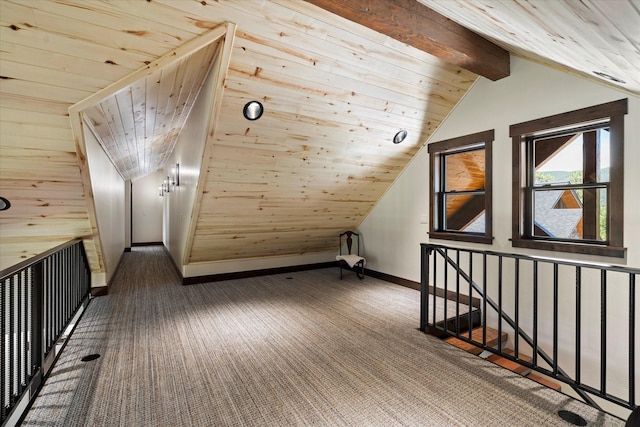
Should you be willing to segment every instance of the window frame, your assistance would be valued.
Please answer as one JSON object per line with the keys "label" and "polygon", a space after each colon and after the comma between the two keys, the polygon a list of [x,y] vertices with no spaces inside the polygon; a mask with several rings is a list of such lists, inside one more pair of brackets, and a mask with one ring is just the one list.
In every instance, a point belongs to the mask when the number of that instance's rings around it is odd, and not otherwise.
{"label": "window frame", "polygon": [[[516,124],[510,126],[509,135],[512,139],[512,246],[515,247],[623,258],[627,252],[623,244],[623,208],[624,180],[624,117],[629,109],[627,99],[620,100]],[[610,161],[610,170],[607,209],[608,221],[608,241],[604,242],[587,241],[579,242],[537,237],[528,232],[533,216],[533,207],[530,199],[533,191],[533,184],[528,176],[530,165],[526,163],[528,158],[527,151],[535,138],[556,131],[570,130],[608,120],[609,125]]]}
{"label": "window frame", "polygon": [[[429,224],[429,238],[438,239],[488,244],[493,242],[492,229],[492,147],[495,135],[494,129],[445,140],[429,144],[427,148],[429,155],[429,203],[430,207]],[[473,233],[461,231],[446,231],[441,229],[442,223],[440,222],[444,212],[438,196],[446,186],[446,182],[439,176],[440,168],[439,163],[442,155],[448,155],[461,152],[468,151],[482,144],[484,145],[485,155],[485,162],[484,166],[485,178],[484,192],[485,200],[485,233]]]}

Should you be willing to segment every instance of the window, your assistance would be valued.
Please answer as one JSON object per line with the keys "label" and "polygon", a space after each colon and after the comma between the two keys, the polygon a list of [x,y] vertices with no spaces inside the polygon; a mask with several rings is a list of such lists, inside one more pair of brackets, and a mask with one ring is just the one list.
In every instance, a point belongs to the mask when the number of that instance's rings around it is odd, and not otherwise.
{"label": "window", "polygon": [[513,143],[513,201],[512,246],[618,257],[624,257],[623,233],[623,156],[624,116],[627,112],[627,99],[609,103],[514,125],[509,128]]}
{"label": "window", "polygon": [[492,243],[492,217],[491,210],[492,198],[491,165],[494,131],[492,130],[434,143],[427,145],[430,156],[430,204],[432,211],[430,217],[430,238],[485,243]]}

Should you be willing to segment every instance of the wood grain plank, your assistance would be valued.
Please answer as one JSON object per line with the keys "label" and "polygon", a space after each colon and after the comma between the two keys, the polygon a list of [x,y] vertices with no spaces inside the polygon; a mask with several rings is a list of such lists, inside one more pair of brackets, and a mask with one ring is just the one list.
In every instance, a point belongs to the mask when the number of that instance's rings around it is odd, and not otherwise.
{"label": "wood grain plank", "polygon": [[40,83],[17,78],[2,79],[3,84],[2,87],[3,95],[6,94],[21,96],[43,100],[54,100],[57,102],[64,102],[70,105],[77,100],[85,97],[92,93],[91,91],[56,86],[46,83]]}
{"label": "wood grain plank", "polygon": [[73,106],[73,111],[81,111],[87,107],[97,103],[137,81],[151,74],[157,69],[161,69],[169,65],[183,57],[207,45],[216,41],[225,34],[226,26],[214,28],[203,34],[192,39],[180,46],[174,49],[135,72],[116,82],[78,103]]}
{"label": "wood grain plank", "polygon": [[3,107],[23,112],[25,111],[58,115],[68,115],[68,109],[69,103],[57,100],[50,100],[38,98],[30,95],[20,94],[11,94],[0,90],[0,105]]}
{"label": "wood grain plank", "polygon": [[96,44],[89,39],[73,38],[61,33],[48,31],[39,28],[31,7],[3,0],[0,4],[0,40],[7,41],[20,45],[61,53],[81,59],[87,58],[110,65],[127,67],[129,69],[139,69],[147,61],[152,60],[152,56],[138,52],[121,50],[118,46],[106,46],[100,43]]}
{"label": "wood grain plank", "polygon": [[39,65],[34,65],[19,63],[3,58],[1,71],[3,80],[16,79],[48,85],[55,81],[55,85],[65,88],[81,90],[87,92],[93,92],[98,90],[110,83],[108,79],[97,78],[90,75],[73,75],[61,70],[50,69],[44,68]]}
{"label": "wood grain plank", "polygon": [[[607,8],[598,2],[551,2],[542,8],[531,2],[502,2],[490,8],[484,7],[483,1],[471,0],[442,2],[431,0],[418,0],[423,4],[455,20],[468,28],[494,40],[515,54],[569,73],[637,94],[640,93],[640,64],[637,51],[637,23],[640,18],[640,10],[628,7],[628,2],[607,3]],[[622,79],[623,83],[596,77],[593,71],[600,71]]]}
{"label": "wood grain plank", "polygon": [[509,53],[505,50],[452,21],[416,2],[401,0],[382,2],[366,0],[344,0],[338,3],[330,0],[306,0],[309,2],[340,16],[368,27],[441,58],[449,62],[495,81],[508,76],[510,72],[509,63]]}
{"label": "wood grain plank", "polygon": [[69,140],[71,133],[68,127],[61,127],[32,123],[25,123],[5,121],[3,119],[2,123],[3,125],[0,134],[7,136],[39,138],[45,140],[49,139],[60,140]]}
{"label": "wood grain plank", "polygon": [[147,30],[129,29],[121,30],[103,25],[104,14],[98,20],[84,21],[77,18],[77,11],[88,10],[57,4],[53,13],[43,9],[51,2],[37,2],[32,4],[32,13],[39,29],[49,32],[63,35],[69,38],[81,40],[89,40],[93,43],[103,45],[107,47],[134,52],[153,57],[158,57],[170,50],[179,46],[183,43],[178,37],[161,34]]}
{"label": "wood grain plank", "polygon": [[[43,125],[58,128],[69,128],[68,117],[68,113],[60,114],[54,114],[36,111],[30,111],[29,114],[25,114],[23,110],[19,110],[15,108],[10,108],[1,103],[0,104],[0,120],[4,123],[17,123],[24,124]],[[4,129],[0,128],[0,132]]]}
{"label": "wood grain plank", "polygon": [[160,81],[162,76],[162,70],[159,69],[148,75],[145,81],[145,119],[144,142],[144,147],[143,156],[145,164],[150,164],[151,161],[150,156],[151,149],[157,137],[154,131],[156,123],[156,111],[158,108],[159,97],[158,99]]}
{"label": "wood grain plank", "polygon": [[[252,58],[271,57],[271,61],[256,61],[256,65],[263,63],[274,65],[281,61],[314,68],[331,73],[347,72],[352,73],[356,71],[365,75],[378,75],[384,78],[402,81],[414,85],[426,84],[436,77],[440,78],[442,84],[456,88],[464,89],[476,78],[474,74],[441,61],[436,61],[423,55],[416,57],[413,52],[390,52],[364,38],[354,41],[353,34],[340,29],[332,33],[328,40],[319,40],[306,33],[289,33],[286,38],[279,37],[273,40],[245,31],[239,33],[239,41],[236,49],[241,49],[244,56]],[[335,47],[333,51],[327,53],[327,44]]]}

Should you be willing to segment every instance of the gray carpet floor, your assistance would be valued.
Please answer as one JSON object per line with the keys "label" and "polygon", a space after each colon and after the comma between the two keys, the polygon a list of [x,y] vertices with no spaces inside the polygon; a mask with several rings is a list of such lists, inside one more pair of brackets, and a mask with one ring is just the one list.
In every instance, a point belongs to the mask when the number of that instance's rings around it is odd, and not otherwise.
{"label": "gray carpet floor", "polygon": [[[162,248],[137,248],[126,254],[108,295],[93,299],[23,424],[29,426],[477,426],[570,426],[556,415],[561,408],[578,413],[594,426],[624,426],[623,422],[418,331],[420,292],[369,277],[361,281],[353,273],[340,280],[338,269],[325,269],[188,286],[182,286]],[[81,357],[95,353],[102,355],[95,361],[81,362]]]}

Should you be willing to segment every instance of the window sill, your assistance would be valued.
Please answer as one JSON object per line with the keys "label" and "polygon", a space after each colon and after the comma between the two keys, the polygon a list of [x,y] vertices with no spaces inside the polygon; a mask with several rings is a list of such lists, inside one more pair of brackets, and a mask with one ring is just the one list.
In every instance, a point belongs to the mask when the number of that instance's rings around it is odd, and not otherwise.
{"label": "window sill", "polygon": [[428,234],[430,239],[437,239],[459,241],[475,243],[492,244],[494,238],[481,235],[475,235],[458,233],[442,232],[429,232]]}
{"label": "window sill", "polygon": [[620,258],[625,258],[627,248],[622,247],[591,245],[570,243],[543,241],[523,239],[512,239],[512,246],[514,247],[534,249],[572,253],[593,255]]}

